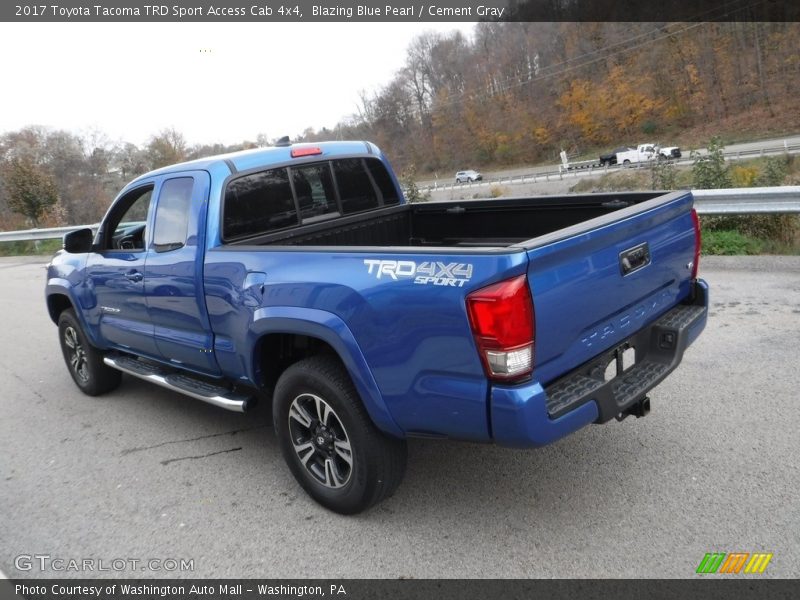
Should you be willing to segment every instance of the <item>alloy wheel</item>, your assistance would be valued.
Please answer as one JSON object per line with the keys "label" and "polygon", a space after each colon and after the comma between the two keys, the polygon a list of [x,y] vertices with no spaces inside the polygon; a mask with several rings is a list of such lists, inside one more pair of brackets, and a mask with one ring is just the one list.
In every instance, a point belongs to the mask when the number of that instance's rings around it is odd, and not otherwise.
{"label": "alloy wheel", "polygon": [[77,332],[72,326],[67,326],[64,331],[64,342],[68,350],[70,367],[78,378],[83,382],[88,382],[89,378],[88,366],[86,353],[79,339]]}
{"label": "alloy wheel", "polygon": [[351,478],[353,467],[353,456],[349,438],[341,420],[331,406],[320,397],[309,393],[305,393],[296,397],[292,402],[289,410],[288,423],[293,448],[302,465],[317,482],[326,487],[334,489],[344,487]]}

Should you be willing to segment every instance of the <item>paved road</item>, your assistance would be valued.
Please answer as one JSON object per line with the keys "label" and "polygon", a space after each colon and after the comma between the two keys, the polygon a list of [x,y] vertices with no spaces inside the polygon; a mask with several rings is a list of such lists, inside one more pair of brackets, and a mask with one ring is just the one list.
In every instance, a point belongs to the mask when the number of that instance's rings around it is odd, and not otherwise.
{"label": "paved road", "polygon": [[[542,177],[547,173],[551,173],[549,181],[558,180],[559,164],[552,164],[493,171],[482,171],[484,178],[483,184],[488,186],[490,181],[507,179],[523,176],[537,176],[537,185],[546,185],[549,180]],[[781,153],[786,145],[791,147],[800,144],[800,135],[796,135],[760,141],[732,144],[725,147],[725,153],[729,155],[735,153],[746,153],[742,158],[753,158],[758,155],[746,154],[764,149],[768,153]],[[439,173],[439,180],[430,179],[417,182],[419,188],[430,188],[434,186],[450,185],[454,183],[454,173]],[[472,193],[480,193],[482,198],[489,195],[485,192],[488,188],[477,183],[470,185],[459,185],[455,186],[456,191],[472,189]],[[602,169],[594,169],[591,173],[587,170],[582,169],[568,172],[570,178],[601,174],[606,171]],[[690,155],[690,148],[682,147],[683,158],[676,162],[683,165],[693,164]],[[696,150],[701,154],[707,154],[705,147]]]}
{"label": "paved road", "polygon": [[647,418],[591,427],[538,452],[453,442],[413,441],[406,480],[393,498],[362,516],[345,518],[320,509],[299,490],[281,461],[265,408],[246,416],[228,413],[127,377],[119,391],[97,400],[78,394],[65,369],[42,301],[43,264],[37,260],[0,259],[2,351],[0,355],[0,570],[11,576],[42,576],[40,570],[20,571],[14,564],[17,555],[40,553],[63,558],[124,559],[194,559],[195,575],[209,577],[689,577],[707,551],[767,551],[775,554],[766,576],[800,577],[800,448],[798,394],[800,365],[800,258],[705,259],[700,268],[713,287],[713,308],[707,331],[687,354],[679,371],[651,393],[653,412]]}

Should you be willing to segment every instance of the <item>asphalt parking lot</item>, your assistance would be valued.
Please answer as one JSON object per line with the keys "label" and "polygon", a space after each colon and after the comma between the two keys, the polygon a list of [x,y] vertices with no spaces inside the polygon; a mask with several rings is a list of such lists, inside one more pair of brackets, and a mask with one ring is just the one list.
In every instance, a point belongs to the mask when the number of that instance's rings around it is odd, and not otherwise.
{"label": "asphalt parking lot", "polygon": [[[587,428],[545,449],[525,451],[454,442],[412,440],[406,479],[394,497],[358,517],[342,517],[319,507],[298,488],[280,456],[265,405],[247,415],[232,414],[126,376],[120,389],[100,399],[83,396],[70,380],[43,302],[44,259],[0,259],[0,408],[0,569],[10,577],[113,576],[175,577],[414,577],[691,577],[706,552],[771,552],[774,556],[762,577],[800,577],[800,310],[800,257],[704,258],[700,271],[713,288],[709,325],[677,371],[651,393],[652,411],[649,417]],[[16,557],[35,554],[67,559],[193,560],[194,571],[125,570],[94,573],[44,571]]]}

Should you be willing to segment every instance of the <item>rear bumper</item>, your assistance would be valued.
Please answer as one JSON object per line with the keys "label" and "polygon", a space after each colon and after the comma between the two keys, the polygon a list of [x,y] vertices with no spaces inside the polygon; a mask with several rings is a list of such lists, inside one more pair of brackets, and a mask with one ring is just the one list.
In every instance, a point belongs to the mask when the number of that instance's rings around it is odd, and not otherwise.
{"label": "rear bumper", "polygon": [[[704,280],[697,280],[691,301],[677,306],[629,338],[622,344],[595,357],[544,388],[537,382],[533,381],[515,386],[493,385],[491,392],[491,421],[494,441],[500,445],[516,447],[533,447],[545,445],[565,436],[590,423],[603,423],[623,413],[635,405],[679,365],[684,352],[703,330],[707,321],[708,305],[708,286]],[[603,373],[617,351],[627,347],[636,348],[636,364],[621,375],[608,381],[603,381]]]}

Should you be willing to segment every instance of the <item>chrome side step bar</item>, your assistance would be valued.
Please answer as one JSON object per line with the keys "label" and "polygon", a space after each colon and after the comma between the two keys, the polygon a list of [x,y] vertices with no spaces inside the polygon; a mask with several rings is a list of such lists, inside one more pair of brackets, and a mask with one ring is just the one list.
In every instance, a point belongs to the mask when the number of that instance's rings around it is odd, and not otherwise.
{"label": "chrome side step bar", "polygon": [[245,412],[253,401],[252,397],[236,393],[228,389],[196,379],[184,373],[172,371],[155,363],[145,362],[132,357],[116,354],[112,354],[104,357],[104,364],[133,376],[213,405],[236,412]]}

